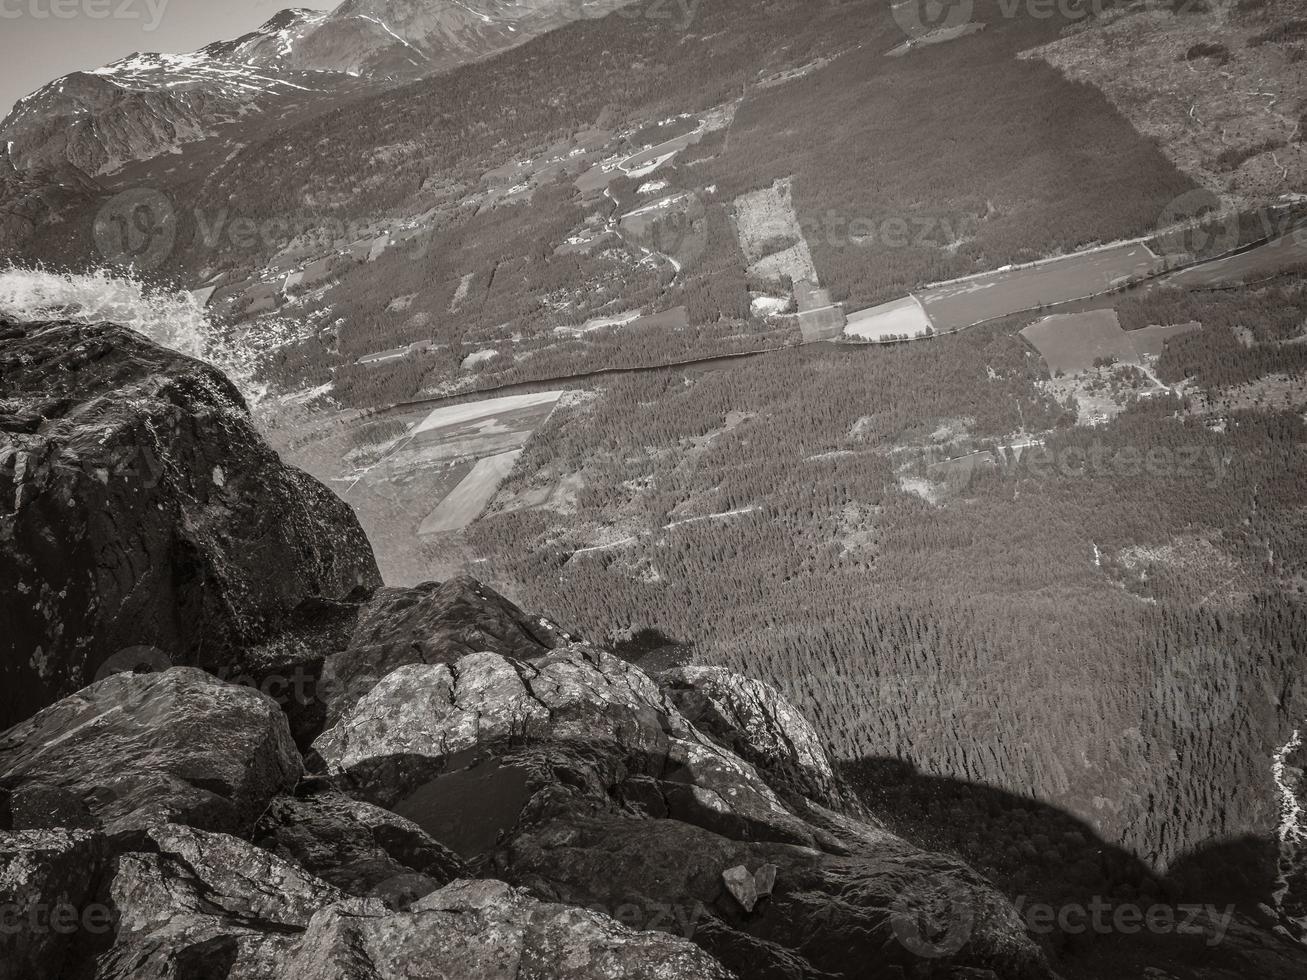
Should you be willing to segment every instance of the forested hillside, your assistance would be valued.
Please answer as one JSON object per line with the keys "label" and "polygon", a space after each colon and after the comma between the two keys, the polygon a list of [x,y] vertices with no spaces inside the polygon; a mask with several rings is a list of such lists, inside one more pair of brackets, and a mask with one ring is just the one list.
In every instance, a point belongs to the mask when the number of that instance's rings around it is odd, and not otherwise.
{"label": "forested hillside", "polygon": [[[254,331],[271,329],[262,318],[288,317],[315,325],[301,344],[284,349],[268,380],[287,385],[332,383],[343,402],[367,408],[470,384],[465,357],[494,350],[475,372],[476,387],[784,344],[797,339],[796,324],[753,312],[749,302],[792,290],[788,277],[752,275],[735,239],[740,196],[789,179],[797,234],[831,300],[851,310],[900,296],[926,283],[1151,231],[1190,184],[1098,91],[1020,53],[1051,39],[1079,16],[1012,16],[994,0],[977,2],[973,17],[984,31],[893,57],[904,31],[882,4],[704,0],[687,27],[656,18],[615,15],[577,22],[489,60],[352,103],[272,133],[250,130],[248,144],[195,157],[196,166],[157,168],[134,178],[171,200],[174,242],[156,275],[185,283],[216,283],[215,314]],[[631,178],[610,169],[626,153],[685,133],[698,121],[703,136],[649,176]],[[683,307],[687,325],[572,332],[590,319]],[[89,224],[73,221],[52,230],[41,253],[72,260],[96,253]],[[623,218],[661,195],[678,202],[635,227]],[[358,359],[394,349],[397,357],[360,366]],[[609,175],[590,183],[602,163]]]}
{"label": "forested hillside", "polygon": [[[929,774],[996,787],[1066,809],[1161,872],[1214,841],[1272,832],[1280,813],[1267,779],[1272,756],[1306,708],[1301,594],[1307,579],[1307,525],[1300,508],[1307,426],[1298,408],[1204,413],[1198,394],[1138,400],[1108,424],[1086,430],[1048,392],[1041,362],[1016,333],[1030,316],[937,341],[868,351],[794,351],[720,370],[612,380],[598,399],[557,415],[537,435],[491,513],[472,529],[498,580],[581,632],[601,633],[618,624],[666,654],[761,671],[808,710],[843,760],[899,758]],[[1131,305],[1127,320],[1167,307],[1214,316],[1199,337],[1220,348],[1222,294],[1161,295]],[[1257,862],[1227,855],[1185,865],[1193,887],[1221,887],[1265,873]],[[1044,444],[954,479],[937,477],[939,463],[1034,435]],[[573,511],[512,509],[521,493],[573,474],[584,480]],[[1280,302],[1260,290],[1243,296],[1247,309]]]}

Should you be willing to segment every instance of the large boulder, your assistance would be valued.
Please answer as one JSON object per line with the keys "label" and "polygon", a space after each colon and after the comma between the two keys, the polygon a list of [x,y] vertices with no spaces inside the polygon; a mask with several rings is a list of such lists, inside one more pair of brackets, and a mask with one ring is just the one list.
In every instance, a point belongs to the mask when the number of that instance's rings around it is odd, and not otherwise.
{"label": "large boulder", "polygon": [[328,722],[332,724],[376,683],[397,668],[410,664],[451,664],[472,653],[491,652],[519,660],[535,659],[566,643],[568,638],[546,620],[530,617],[492,589],[469,577],[461,576],[442,583],[432,582],[408,588],[379,589],[360,609],[347,644],[326,658],[320,688]]}
{"label": "large boulder", "polygon": [[404,896],[418,897],[470,873],[458,857],[410,821],[390,811],[348,797],[328,788],[314,785],[310,779],[293,794],[273,800],[259,820],[252,841],[320,877],[349,894],[361,897],[377,897],[389,902]]}
{"label": "large boulder", "polygon": [[195,668],[174,668],[155,674],[116,674],[64,699],[0,735],[0,791],[5,797],[8,825],[14,829],[79,827],[103,829],[108,834],[124,833],[171,821],[240,834],[247,833],[272,798],[294,786],[303,769],[284,717],[273,700],[248,688],[225,683]]}
{"label": "large boulder", "polygon": [[[17,911],[0,931],[0,978],[85,977],[107,980],[394,980],[418,977],[591,980],[625,977],[652,980],[729,980],[730,974],[695,945],[659,932],[635,932],[598,913],[539,901],[498,881],[457,880],[398,911],[378,900],[351,898],[290,862],[232,836],[159,824],[138,836],[129,848],[106,854],[97,835],[86,832],[0,835],[0,893]],[[57,915],[68,927],[51,936],[49,909],[70,910]]]}
{"label": "large boulder", "polygon": [[664,694],[695,727],[724,747],[752,763],[777,792],[804,797],[829,805],[848,806],[853,800],[839,783],[826,751],[814,728],[779,692],[765,684],[719,667],[686,665],[666,671],[657,677]]}
{"label": "large boulder", "polygon": [[107,909],[97,903],[107,853],[102,836],[87,830],[52,829],[13,833],[0,831],[0,980],[27,980],[39,977],[63,977],[71,974],[75,961],[98,952],[112,925]]}
{"label": "large boulder", "polygon": [[169,825],[154,826],[139,846],[115,857],[103,901],[112,910],[115,926],[111,949],[100,957],[95,974],[97,980],[180,980],[192,977],[274,977],[318,910],[343,901],[353,911],[383,911],[382,906],[348,899],[343,893],[285,860],[235,837]]}
{"label": "large boulder", "polygon": [[491,653],[472,654],[452,664],[408,665],[391,672],[313,744],[329,775],[355,795],[405,814],[468,857],[487,851],[497,832],[511,828],[533,791],[564,780],[600,798],[627,796],[683,820],[745,837],[814,845],[813,830],[788,810],[752,766],[707,739],[684,720],[647,675],[629,663],[604,652],[579,645],[561,649],[529,664]]}
{"label": "large boulder", "polygon": [[280,634],[290,613],[308,598],[341,598],[381,583],[367,540],[349,507],[311,477],[284,464],[256,432],[240,394],[226,377],[208,365],[161,347],[123,326],[61,323],[0,323],[0,592],[9,598],[0,609],[0,727],[9,725],[91,682],[109,659],[127,647],[156,647],[177,664],[198,665],[220,674],[237,668],[243,651]]}
{"label": "large boulder", "polygon": [[658,931],[633,931],[601,913],[538,900],[497,880],[458,881],[415,902],[408,911],[381,915],[355,914],[333,906],[316,915],[281,976],[303,980],[388,980],[404,977],[565,980],[731,980],[732,974],[693,944]]}
{"label": "large boulder", "polygon": [[390,672],[403,665],[452,663],[472,652],[489,651],[521,659],[536,658],[567,642],[567,636],[543,619],[528,616],[502,596],[472,578],[458,577],[443,583],[431,582],[408,588],[383,588],[370,595],[341,601],[319,599],[303,603],[291,614],[285,632],[243,655],[244,678],[277,698],[288,714],[297,746],[306,751],[314,739]]}

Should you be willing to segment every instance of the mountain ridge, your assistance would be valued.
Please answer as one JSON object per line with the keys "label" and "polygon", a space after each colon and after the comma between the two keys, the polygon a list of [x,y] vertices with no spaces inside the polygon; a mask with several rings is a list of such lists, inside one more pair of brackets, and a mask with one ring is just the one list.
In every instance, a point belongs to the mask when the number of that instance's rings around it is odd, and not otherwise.
{"label": "mountain ridge", "polygon": [[128,163],[175,151],[182,144],[213,136],[220,126],[250,115],[286,109],[292,114],[306,104],[337,99],[357,89],[385,88],[424,77],[500,52],[571,21],[607,13],[630,0],[625,0],[472,0],[439,0],[349,0],[330,13],[306,8],[284,8],[259,27],[235,39],[214,41],[188,54],[137,52],[107,65],[62,76],[18,100],[0,124],[0,144],[13,167],[25,171],[67,162],[92,177],[112,174]]}

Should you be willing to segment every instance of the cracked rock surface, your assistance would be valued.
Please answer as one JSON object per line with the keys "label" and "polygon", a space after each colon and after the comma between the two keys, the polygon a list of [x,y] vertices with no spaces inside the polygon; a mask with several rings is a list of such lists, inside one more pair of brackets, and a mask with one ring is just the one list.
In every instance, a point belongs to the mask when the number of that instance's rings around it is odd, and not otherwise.
{"label": "cracked rock surface", "polygon": [[[344,792],[399,810],[456,850],[475,868],[520,885],[542,898],[602,910],[640,928],[661,930],[693,940],[740,977],[854,977],[866,962],[917,970],[922,958],[909,947],[914,910],[896,905],[904,894],[922,893],[925,902],[962,893],[966,906],[965,935],[930,964],[943,977],[952,969],[996,969],[998,976],[1033,980],[1047,976],[1047,966],[1010,905],[962,862],[920,850],[873,824],[797,795],[798,783],[827,799],[839,796],[824,749],[804,739],[806,726],[771,688],[713,673],[715,697],[745,691],[753,716],[714,720],[715,739],[689,722],[663,687],[633,665],[601,651],[575,644],[526,663],[484,652],[446,664],[402,666],[383,679],[314,744],[330,779]],[[721,875],[736,866],[746,869],[754,899],[744,908]],[[767,769],[763,770],[725,746],[738,743]],[[793,803],[767,785],[766,771],[796,799]],[[770,886],[767,901],[756,902],[759,877]],[[449,820],[448,801],[456,799],[458,820]]]}
{"label": "cracked rock surface", "polygon": [[387,673],[407,664],[447,664],[472,653],[493,652],[522,661],[541,656],[566,642],[564,636],[545,620],[529,617],[497,592],[464,575],[442,583],[428,583],[410,588],[385,588],[378,590],[361,610],[346,647],[328,657],[323,669],[326,715],[332,724]]}
{"label": "cracked rock surface", "polygon": [[519,770],[528,786],[543,787],[554,783],[565,768],[568,782],[602,798],[636,775],[652,780],[670,812],[688,821],[752,837],[813,845],[812,831],[789,811],[751,765],[704,737],[684,719],[644,672],[613,655],[577,644],[526,663],[487,653],[473,654],[448,665],[409,665],[390,673],[314,744],[331,775],[352,792],[380,805],[403,807],[407,795],[427,780],[490,763]]}
{"label": "cracked rock surface", "polygon": [[291,740],[285,718],[273,700],[249,688],[233,686],[194,668],[174,668],[157,674],[117,674],[74,694],[0,735],[0,790],[8,800],[8,826],[20,829],[78,825],[117,834],[175,820],[208,829],[245,833],[275,795],[296,785],[303,764]]}
{"label": "cracked rock surface", "polygon": [[801,795],[828,805],[848,804],[847,795],[839,784],[817,732],[794,706],[768,685],[717,667],[685,665],[657,676],[664,693],[689,721],[723,747],[750,761],[778,792]]}
{"label": "cracked rock surface", "polygon": [[401,895],[417,897],[470,874],[460,858],[410,821],[390,811],[351,798],[325,787],[276,798],[266,809],[254,831],[255,842],[315,874],[349,894],[361,897],[378,897],[390,902]]}
{"label": "cracked rock surface", "polygon": [[7,726],[91,682],[110,657],[134,645],[158,648],[175,664],[199,665],[219,674],[239,668],[243,651],[278,634],[297,605],[315,597],[339,598],[381,584],[371,549],[351,510],[320,483],[284,464],[255,431],[242,398],[226,376],[209,366],[158,346],[124,326],[57,323],[0,323],[0,547],[0,593],[15,600],[0,604],[0,726]]}

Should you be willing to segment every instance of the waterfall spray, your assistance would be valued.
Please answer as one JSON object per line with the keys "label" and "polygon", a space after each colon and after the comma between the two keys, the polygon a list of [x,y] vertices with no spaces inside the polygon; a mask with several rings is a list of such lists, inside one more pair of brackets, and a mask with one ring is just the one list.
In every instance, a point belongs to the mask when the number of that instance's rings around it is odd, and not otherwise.
{"label": "waterfall spray", "polygon": [[183,354],[205,360],[224,372],[237,386],[253,410],[269,395],[267,385],[259,380],[259,368],[264,357],[279,346],[297,339],[302,329],[284,318],[260,319],[257,331],[246,331],[239,339],[216,327],[195,296],[185,290],[171,291],[149,286],[129,272],[102,269],[80,274],[58,273],[12,266],[0,271],[0,315],[21,323],[56,318],[86,323],[109,321],[131,328],[155,342]]}

